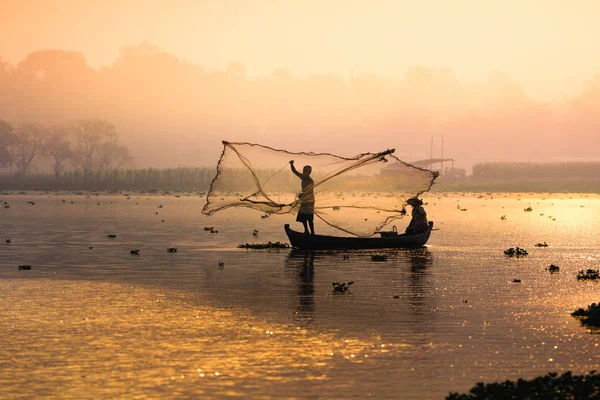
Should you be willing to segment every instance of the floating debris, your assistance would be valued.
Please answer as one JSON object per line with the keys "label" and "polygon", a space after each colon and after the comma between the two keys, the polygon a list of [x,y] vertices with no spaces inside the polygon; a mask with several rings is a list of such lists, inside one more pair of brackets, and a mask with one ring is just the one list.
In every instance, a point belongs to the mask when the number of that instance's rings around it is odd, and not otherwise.
{"label": "floating debris", "polygon": [[523,210],[526,212],[530,212],[534,210],[529,206]]}
{"label": "floating debris", "polygon": [[89,249],[93,249],[94,247],[93,246],[89,246]]}
{"label": "floating debris", "polygon": [[502,220],[506,220],[507,219],[505,215],[503,215],[499,218]]}
{"label": "floating debris", "polygon": [[140,250],[138,249],[134,249],[129,252],[133,255],[138,255],[140,254]]}
{"label": "floating debris", "polygon": [[35,205],[35,202],[33,201],[27,201],[27,203],[31,205]]}
{"label": "floating debris", "polygon": [[204,231],[211,231],[215,229],[216,228],[212,227],[205,226],[204,229]]}
{"label": "floating debris", "polygon": [[548,247],[548,244],[545,242],[541,243],[538,243],[534,246],[539,247]]}
{"label": "floating debris", "polygon": [[210,230],[210,233],[215,234],[219,232],[219,231],[213,228],[213,229]]}
{"label": "floating debris", "polygon": [[253,236],[257,236],[259,231],[255,229],[252,234]]}
{"label": "floating debris", "polygon": [[343,255],[343,260],[348,260],[349,259],[349,255]]}
{"label": "floating debris", "polygon": [[513,283],[521,283],[521,279],[515,279],[514,278]]}
{"label": "floating debris", "polygon": [[552,273],[558,272],[560,271],[560,267],[556,265],[552,264],[550,266],[545,269]]}
{"label": "floating debris", "polygon": [[10,209],[10,205],[6,204],[5,203],[4,208],[8,209],[9,207]]}
{"label": "floating debris", "polygon": [[528,380],[520,379],[513,381],[508,380],[498,383],[491,383],[485,384],[482,382],[477,383],[467,394],[451,393],[446,397],[446,400],[467,400],[490,399],[591,399],[596,398],[600,390],[600,375],[595,370],[586,375],[574,375],[569,371],[560,376],[556,373],[551,373]]}
{"label": "floating debris", "polygon": [[10,244],[11,243],[11,239],[5,239],[5,243],[8,244]]}
{"label": "floating debris", "polygon": [[355,282],[351,281],[347,283],[341,282],[332,282],[333,290],[334,293],[344,293],[348,291],[350,286]]}
{"label": "floating debris", "polygon": [[239,248],[252,249],[286,249],[291,247],[288,243],[276,242],[270,242],[270,241],[266,243],[254,244],[247,243],[238,245],[237,247]]}
{"label": "floating debris", "polygon": [[269,218],[269,214],[265,214],[260,216],[262,217],[260,218],[264,219]]}
{"label": "floating debris", "polygon": [[387,255],[372,255],[371,258],[372,261],[378,262],[382,262],[387,261]]}
{"label": "floating debris", "polygon": [[340,210],[340,206],[334,206],[333,205],[332,210],[336,211]]}
{"label": "floating debris", "polygon": [[585,270],[580,270],[577,275],[577,279],[580,280],[598,280],[600,277],[600,271],[598,270],[592,269],[589,269]]}
{"label": "floating debris", "polygon": [[116,238],[116,235],[114,234],[110,234],[106,237],[111,238]]}
{"label": "floating debris", "polygon": [[224,262],[218,262],[218,266],[220,267],[224,267]]}
{"label": "floating debris", "polygon": [[18,268],[18,270],[30,270],[33,268],[29,265],[19,265]]}
{"label": "floating debris", "polygon": [[600,327],[600,304],[593,303],[588,306],[587,310],[580,308],[572,313],[570,314],[575,317],[581,317],[581,322],[582,324],[596,327]]}
{"label": "floating debris", "polygon": [[528,252],[526,250],[519,247],[513,248],[512,247],[504,251],[504,254],[510,256],[523,256],[528,255]]}
{"label": "floating debris", "polygon": [[167,251],[169,253],[175,253],[177,252],[177,248],[168,248]]}

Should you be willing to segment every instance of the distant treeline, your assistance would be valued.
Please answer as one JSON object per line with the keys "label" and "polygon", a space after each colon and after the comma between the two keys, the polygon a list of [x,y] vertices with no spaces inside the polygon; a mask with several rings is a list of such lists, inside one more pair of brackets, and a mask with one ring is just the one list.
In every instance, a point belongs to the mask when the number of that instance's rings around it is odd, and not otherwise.
{"label": "distant treeline", "polygon": [[540,180],[583,179],[600,181],[600,162],[565,162],[561,163],[480,163],[473,166],[473,178],[480,180],[514,180],[518,181],[527,180]]}
{"label": "distant treeline", "polygon": [[207,191],[215,174],[215,168],[175,168],[159,169],[149,168],[147,169],[117,169],[102,171],[95,171],[86,178],[83,172],[79,170],[64,172],[58,176],[47,174],[32,174],[24,175],[17,173],[0,175],[0,190],[92,190],[96,191],[115,190],[164,190],[187,191]]}

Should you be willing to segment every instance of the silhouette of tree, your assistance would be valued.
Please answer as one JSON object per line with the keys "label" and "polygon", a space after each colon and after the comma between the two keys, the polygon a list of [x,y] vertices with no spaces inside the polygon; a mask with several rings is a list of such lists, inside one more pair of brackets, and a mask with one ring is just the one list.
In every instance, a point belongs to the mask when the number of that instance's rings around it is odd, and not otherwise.
{"label": "silhouette of tree", "polygon": [[105,171],[112,168],[117,169],[132,164],[133,160],[127,147],[119,144],[115,141],[112,141],[101,144],[98,148],[98,171]]}
{"label": "silhouette of tree", "polygon": [[36,156],[40,155],[44,150],[44,140],[45,128],[38,124],[30,123],[26,123],[19,126],[15,131],[16,141],[8,147],[9,149],[15,164],[21,174],[26,174],[31,167]]}
{"label": "silhouette of tree", "polygon": [[73,154],[70,146],[70,142],[67,140],[68,130],[64,127],[53,127],[46,140],[45,153],[47,155],[51,158],[52,168],[55,176],[58,178],[63,170],[65,162],[72,158]]}
{"label": "silhouette of tree", "polygon": [[0,120],[0,168],[4,168],[10,166],[13,161],[11,153],[8,147],[15,143],[17,139],[13,133],[14,129],[7,121]]}
{"label": "silhouette of tree", "polygon": [[72,159],[75,165],[82,169],[84,176],[84,182],[87,183],[90,174],[94,169],[97,163],[97,158],[102,146],[107,143],[115,143],[117,139],[116,129],[114,125],[106,121],[99,119],[82,120],[73,125],[73,132],[77,141],[74,155]]}

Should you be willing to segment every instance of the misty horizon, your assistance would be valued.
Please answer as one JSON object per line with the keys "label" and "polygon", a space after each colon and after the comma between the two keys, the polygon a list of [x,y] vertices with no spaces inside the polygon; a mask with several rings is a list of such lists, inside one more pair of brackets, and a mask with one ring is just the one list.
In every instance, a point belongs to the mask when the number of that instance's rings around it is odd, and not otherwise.
{"label": "misty horizon", "polygon": [[600,109],[600,73],[592,78],[578,96],[559,105],[537,102],[527,96],[519,83],[500,73],[492,73],[485,82],[467,83],[459,81],[451,68],[413,67],[402,80],[391,80],[365,74],[354,75],[351,80],[329,74],[296,78],[285,69],[275,69],[271,75],[253,79],[247,76],[243,63],[231,63],[224,71],[207,71],[200,65],[188,63],[154,45],[143,44],[123,47],[121,56],[109,67],[97,70],[88,66],[83,53],[58,50],[32,52],[16,66],[2,61],[0,68],[2,118],[14,125],[33,122],[49,126],[82,119],[101,118],[115,124],[124,144],[130,148],[136,167],[213,166],[220,153],[221,140],[259,143],[292,151],[328,152],[345,156],[394,148],[401,159],[413,161],[430,157],[432,137],[434,142],[433,157],[441,157],[442,135],[444,143],[444,158],[454,158],[457,167],[469,168],[476,163],[486,161],[571,161],[598,160],[594,147],[598,144],[600,120],[595,110]]}

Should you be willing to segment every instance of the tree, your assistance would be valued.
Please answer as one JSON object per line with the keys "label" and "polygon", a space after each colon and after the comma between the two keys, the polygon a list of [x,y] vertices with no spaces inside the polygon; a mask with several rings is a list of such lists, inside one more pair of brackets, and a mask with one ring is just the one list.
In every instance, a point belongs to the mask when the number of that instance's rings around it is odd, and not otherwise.
{"label": "tree", "polygon": [[48,136],[45,147],[46,153],[52,160],[52,166],[55,176],[58,178],[64,167],[64,163],[72,157],[73,153],[70,146],[70,142],[66,138],[68,133],[66,128],[62,127],[54,127]]}
{"label": "tree", "polygon": [[16,137],[13,133],[13,127],[7,121],[0,120],[0,168],[4,168],[10,166],[13,161],[11,153],[9,150],[9,146],[10,146],[16,142]]}
{"label": "tree", "polygon": [[74,163],[82,169],[84,176],[84,182],[87,183],[89,175],[93,170],[95,166],[95,161],[101,146],[106,143],[116,142],[117,135],[115,126],[109,122],[99,119],[92,120],[82,120],[73,125],[73,131],[77,141],[75,152],[73,159]]}
{"label": "tree", "polygon": [[87,183],[89,175],[95,170],[104,171],[110,168],[119,168],[124,165],[132,163],[132,158],[127,147],[123,146],[118,143],[118,135],[114,125],[106,121],[99,119],[92,120],[83,120],[73,125],[73,131],[76,138],[76,147],[74,151],[72,159],[75,165],[79,166],[82,170],[84,175],[84,182]]}
{"label": "tree", "polygon": [[16,140],[9,147],[10,152],[16,166],[21,174],[26,174],[32,165],[36,156],[43,152],[44,148],[44,138],[45,128],[38,124],[26,123],[19,126],[15,131]]}
{"label": "tree", "polygon": [[116,142],[107,142],[98,147],[98,168],[101,172],[111,168],[118,169],[126,165],[131,164],[133,160],[130,154],[129,150],[126,146],[120,145]]}

